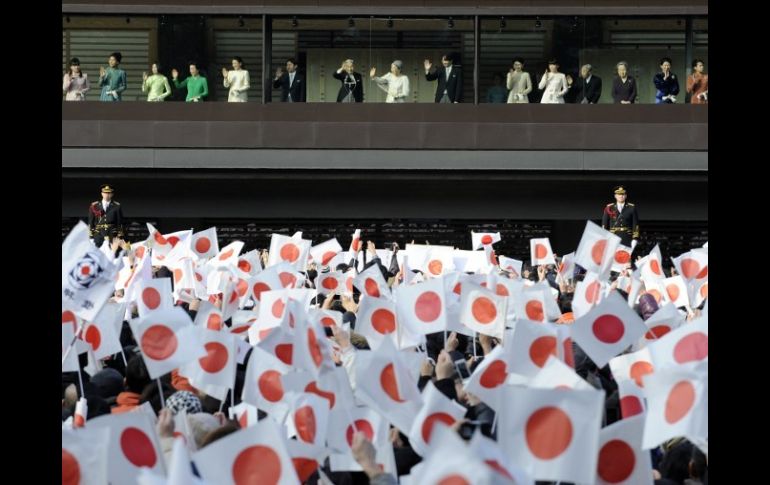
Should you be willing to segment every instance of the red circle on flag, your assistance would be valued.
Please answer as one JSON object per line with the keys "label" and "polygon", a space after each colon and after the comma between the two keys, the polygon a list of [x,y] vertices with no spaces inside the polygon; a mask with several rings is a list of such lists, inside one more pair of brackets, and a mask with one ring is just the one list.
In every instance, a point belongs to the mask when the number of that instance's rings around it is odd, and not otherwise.
{"label": "red circle on flag", "polygon": [[323,359],[321,349],[317,341],[316,334],[312,328],[307,328],[307,335],[309,350],[312,360],[316,367],[320,367]]}
{"label": "red circle on flag", "polygon": [[495,360],[488,366],[482,374],[479,381],[481,386],[489,389],[494,388],[504,383],[507,377],[507,368],[505,362],[501,360]]}
{"label": "red circle on flag", "polygon": [[454,417],[444,412],[436,412],[438,413],[433,413],[426,417],[421,428],[422,439],[427,444],[429,444],[433,429],[437,421],[445,424],[448,426],[452,426],[456,421]]}
{"label": "red circle on flag", "polygon": [[219,256],[219,260],[222,261],[223,261],[231,257],[234,253],[234,249],[232,248],[230,248]]}
{"label": "red circle on flag", "polygon": [[160,232],[155,232],[153,237],[155,241],[156,242],[161,245],[163,245],[167,244],[167,241]]}
{"label": "red circle on flag", "polygon": [[700,265],[696,259],[686,258],[681,261],[680,266],[682,271],[682,275],[687,279],[691,279],[696,276],[701,270]]}
{"label": "red circle on flag", "polygon": [[697,274],[696,279],[702,279],[708,276],[708,265],[707,265]]}
{"label": "red circle on flag", "polygon": [[287,261],[291,263],[295,262],[299,258],[300,254],[300,250],[295,244],[291,243],[287,243],[281,247],[280,252],[280,256],[282,261]]}
{"label": "red circle on flag", "polygon": [[681,420],[689,413],[693,406],[695,401],[696,395],[695,389],[691,382],[685,380],[679,382],[673,386],[667,398],[665,406],[665,419],[669,424],[673,424]]}
{"label": "red circle on flag", "polygon": [[657,303],[660,303],[661,299],[661,295],[659,291],[655,289],[653,289],[646,292],[647,293],[651,294],[655,299]]}
{"label": "red circle on flag", "polygon": [[238,454],[233,463],[232,470],[233,479],[236,485],[274,485],[280,482],[282,472],[282,468],[279,455],[270,447],[262,445],[254,445],[245,449]]}
{"label": "red circle on flag", "polygon": [[480,296],[473,301],[471,310],[474,318],[481,324],[488,324],[493,322],[497,317],[497,310],[493,301],[486,297]]}
{"label": "red circle on flag", "polygon": [[79,485],[81,480],[80,466],[75,456],[63,448],[62,449],[62,485]]}
{"label": "red circle on flag", "polygon": [[252,268],[250,262],[244,259],[242,259],[238,261],[238,268],[242,271],[248,273],[250,272]]}
{"label": "red circle on flag", "polygon": [[274,317],[277,318],[281,318],[283,315],[286,306],[284,302],[279,298],[280,299],[275,300],[271,308],[271,312]]}
{"label": "red circle on flag", "polygon": [[380,294],[379,287],[376,281],[371,278],[367,277],[364,282],[365,291],[368,296],[377,297],[377,298],[381,296]]}
{"label": "red circle on flag", "polygon": [[223,323],[220,314],[213,312],[209,314],[206,325],[207,329],[214,330],[221,330]]}
{"label": "red circle on flag", "polygon": [[604,314],[595,319],[592,325],[592,331],[595,337],[601,342],[608,344],[613,344],[621,340],[625,331],[623,322],[617,316],[610,314]]}
{"label": "red circle on flag", "polygon": [[616,439],[607,442],[601,448],[598,461],[598,474],[601,479],[609,483],[619,483],[629,478],[632,474],[636,464],[636,460],[634,450],[624,441]]}
{"label": "red circle on flag", "polygon": [[88,266],[85,266],[81,267],[81,275],[86,276],[88,276],[90,273],[90,267]]}
{"label": "red circle on flag", "polygon": [[699,291],[702,298],[708,298],[708,283],[706,283],[702,285]]}
{"label": "red circle on flag", "polygon": [[293,457],[292,462],[299,479],[299,481],[303,483],[306,482],[315,471],[318,467],[318,462],[310,458]]}
{"label": "red circle on flag", "polygon": [[660,338],[670,332],[671,328],[666,324],[662,324],[652,327],[645,335],[646,340],[655,340]]}
{"label": "red circle on flag", "polygon": [[332,392],[324,391],[317,387],[317,381],[312,381],[305,387],[304,391],[306,392],[315,394],[329,401],[329,409],[333,408],[336,401],[336,395]]}
{"label": "red circle on flag", "polygon": [[[243,412],[243,414],[238,418],[238,422],[241,428],[245,428],[248,427],[248,412]],[[176,431],[175,434],[176,436]]]}
{"label": "red circle on flag", "polygon": [[122,432],[120,438],[120,444],[122,452],[127,460],[136,467],[145,467],[153,468],[157,461],[157,456],[152,442],[148,436],[141,430],[135,427],[127,427]]}
{"label": "red circle on flag", "polygon": [[640,388],[644,388],[642,379],[644,375],[651,374],[654,370],[652,364],[646,361],[638,361],[631,365],[629,372],[630,377],[633,379]]}
{"label": "red circle on flag", "polygon": [[671,284],[667,285],[666,289],[669,299],[673,302],[677,300],[680,294],[680,290],[678,286],[675,284]]}
{"label": "red circle on flag", "polygon": [[677,363],[682,364],[695,361],[701,361],[708,357],[708,335],[699,331],[687,335],[678,341],[674,348],[674,359]]}
{"label": "red circle on flag", "polygon": [[161,300],[161,295],[156,289],[152,287],[147,287],[142,292],[142,300],[144,304],[148,309],[153,310],[157,309],[159,307]]}
{"label": "red circle on flag", "polygon": [[530,346],[529,353],[530,358],[533,364],[540,368],[544,366],[550,355],[557,356],[557,341],[556,337],[550,336],[543,336],[534,340]]}
{"label": "red circle on flag", "polygon": [[202,276],[197,272],[194,273],[196,279],[198,282],[202,282]]}
{"label": "red circle on flag", "polygon": [[600,294],[600,290],[601,286],[598,281],[594,281],[589,283],[585,291],[585,298],[586,302],[590,304],[594,304],[598,301]]}
{"label": "red circle on flag", "polygon": [[617,250],[614,257],[615,261],[616,262],[620,264],[625,264],[629,262],[631,257],[630,253],[624,249],[620,249],[618,250]]}
{"label": "red circle on flag", "polygon": [[333,327],[337,324],[333,318],[327,316],[322,318],[321,319],[321,324],[325,327]]}
{"label": "red circle on flag", "polygon": [[653,273],[657,275],[662,275],[660,264],[657,259],[652,259],[650,262],[650,267]]}
{"label": "red circle on flag", "polygon": [[592,261],[597,265],[601,265],[603,259],[607,244],[607,240],[605,238],[594,243],[592,247],[591,252]]}
{"label": "red circle on flag", "polygon": [[353,239],[351,243],[351,246],[354,251],[358,251],[360,247],[360,238],[357,237]]}
{"label": "red circle on flag", "polygon": [[471,483],[462,476],[457,474],[453,474],[444,477],[435,484],[438,485],[471,485]]}
{"label": "red circle on flag", "polygon": [[258,379],[258,387],[260,392],[265,399],[270,402],[279,402],[283,397],[284,393],[281,380],[281,374],[275,370],[268,370],[263,372]]}
{"label": "red circle on flag", "polygon": [[353,278],[351,277],[347,277],[345,281],[345,285],[348,292],[352,293],[353,291]]}
{"label": "red circle on flag", "polygon": [[261,341],[265,339],[270,333],[273,329],[274,328],[268,328],[260,330],[259,331],[259,341]]}
{"label": "red circle on flag", "polygon": [[260,282],[256,282],[258,283],[255,283],[252,289],[253,291],[254,297],[259,301],[261,297],[261,293],[265,291],[271,291],[271,289],[266,283]]}
{"label": "red circle on flag", "polygon": [[439,260],[431,260],[428,265],[428,268],[431,274],[435,275],[439,275],[442,273],[443,267],[443,263]]}
{"label": "red circle on flag", "polygon": [[174,269],[173,272],[174,282],[177,283],[181,280],[183,276],[183,272],[181,269],[177,268],[178,269]]}
{"label": "red circle on flag", "polygon": [[236,286],[237,294],[240,297],[246,296],[245,295],[248,290],[248,283],[247,281],[243,279],[239,279],[239,280]]}
{"label": "red circle on flag", "polygon": [[141,259],[143,258],[145,251],[145,247],[141,246],[137,248],[135,256],[137,257],[135,258]]}
{"label": "red circle on flag", "polygon": [[292,288],[295,286],[297,279],[295,275],[291,273],[287,272],[283,272],[279,274],[279,278],[283,287],[286,288]]}
{"label": "red circle on flag", "polygon": [[348,426],[346,432],[346,439],[350,447],[352,447],[353,438],[356,431],[362,432],[365,436],[368,441],[373,441],[374,437],[374,430],[370,422],[364,419],[358,419],[354,421],[355,428],[353,424]]}
{"label": "red circle on flag", "polygon": [[313,444],[316,434],[316,417],[313,409],[310,405],[306,405],[296,410],[294,414],[294,423],[299,439],[307,443]]}
{"label": "red circle on flag", "polygon": [[328,277],[323,279],[322,283],[322,287],[329,290],[333,290],[337,288],[338,286],[338,282],[336,278],[332,277]]}
{"label": "red circle on flag", "polygon": [[229,355],[228,350],[224,345],[218,342],[207,342],[204,347],[208,355],[199,359],[199,364],[203,370],[209,373],[219,373],[227,364]]}
{"label": "red circle on flag", "polygon": [[166,239],[169,244],[171,244],[172,248],[175,247],[180,240],[177,236],[172,236]]}
{"label": "red circle on flag", "polygon": [[397,402],[406,402],[399,395],[395,372],[394,364],[390,363],[384,367],[380,374],[380,383],[382,389],[388,397]]}
{"label": "red circle on flag", "polygon": [[292,365],[293,357],[293,344],[289,343],[285,343],[275,346],[275,354],[277,358],[283,362],[288,365]]}
{"label": "red circle on flag", "polygon": [[573,368],[575,367],[573,347],[572,344],[572,339],[568,337],[564,340],[563,344],[564,356],[564,362],[568,365]]}
{"label": "red circle on flag", "polygon": [[85,341],[92,345],[93,351],[97,351],[100,346],[101,340],[101,335],[99,330],[97,326],[91,323],[87,329],[85,335]]}
{"label": "red circle on flag", "polygon": [[75,315],[72,311],[66,310],[62,312],[62,325],[70,323],[73,328],[73,332],[77,331],[77,319]]}
{"label": "red circle on flag", "polygon": [[535,258],[538,259],[542,259],[546,257],[548,253],[548,251],[545,245],[541,243],[537,243],[535,246]]}
{"label": "red circle on flag", "polygon": [[195,249],[197,253],[201,254],[205,254],[210,250],[211,246],[211,242],[208,237],[204,236],[199,238],[198,238],[195,244]]}
{"label": "red circle on flag", "polygon": [[531,300],[526,303],[525,307],[525,311],[527,316],[530,320],[537,321],[544,321],[544,316],[543,307],[542,303],[538,300]]}
{"label": "red circle on flag", "polygon": [[435,291],[425,291],[415,300],[414,309],[416,315],[418,319],[426,323],[430,323],[438,319],[441,314],[442,308],[441,298]]}
{"label": "red circle on flag", "polygon": [[396,326],[394,313],[387,309],[381,308],[374,311],[370,319],[374,329],[381,334],[385,335],[395,331]]}
{"label": "red circle on flag", "polygon": [[531,414],[526,424],[526,442],[531,453],[539,459],[544,460],[554,459],[563,453],[570,445],[573,434],[573,427],[569,415],[557,407],[550,406],[539,409]]}
{"label": "red circle on flag", "polygon": [[481,243],[485,245],[491,244],[493,241],[492,235],[486,234],[484,235],[483,235],[481,239]]}
{"label": "red circle on flag", "polygon": [[230,296],[229,301],[228,303],[230,304],[234,303],[237,299],[238,298],[238,294],[237,291],[233,291]]}
{"label": "red circle on flag", "polygon": [[516,483],[514,479],[506,469],[497,461],[492,459],[488,459],[483,462],[498,473],[504,476],[514,483]]}
{"label": "red circle on flag", "polygon": [[642,404],[640,400],[637,396],[632,395],[628,395],[620,399],[621,414],[624,419],[643,413],[643,408]]}
{"label": "red circle on flag", "polygon": [[323,254],[323,255],[321,259],[321,263],[322,265],[326,265],[335,257],[337,253],[332,251],[328,251]]}
{"label": "red circle on flag", "polygon": [[141,338],[141,347],[144,353],[150,358],[156,360],[164,360],[174,354],[178,346],[178,341],[173,330],[162,324],[157,324],[149,327],[143,334]]}
{"label": "red circle on flag", "polygon": [[506,286],[502,284],[498,283],[496,286],[496,294],[500,296],[509,296],[509,292]]}

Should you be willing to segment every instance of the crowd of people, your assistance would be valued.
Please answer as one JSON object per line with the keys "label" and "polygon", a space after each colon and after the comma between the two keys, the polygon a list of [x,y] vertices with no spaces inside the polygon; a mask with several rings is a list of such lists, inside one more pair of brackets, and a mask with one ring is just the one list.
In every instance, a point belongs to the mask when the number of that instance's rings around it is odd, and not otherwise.
{"label": "crowd of people", "polygon": [[[559,61],[550,59],[547,68],[536,85],[524,67],[524,58],[516,57],[513,61],[504,83],[502,73],[494,74],[494,85],[487,91],[486,102],[518,104],[528,103],[535,86],[542,92],[541,103],[548,104],[580,103],[597,104],[602,94],[602,80],[594,73],[591,64],[581,66],[578,80],[560,71]],[[435,103],[461,103],[463,99],[463,68],[453,63],[454,56],[449,53],[442,56],[441,65],[436,67],[429,58],[424,61],[424,73],[426,81],[437,81]],[[405,72],[402,60],[393,60],[386,75],[377,76],[377,67],[371,67],[368,78],[386,93],[386,103],[403,103],[413,98],[409,77]],[[273,87],[281,90],[281,102],[305,102],[307,89],[305,76],[298,71],[297,61],[292,57],[285,62],[285,70],[278,68],[273,79]],[[101,101],[120,101],[127,86],[126,72],[120,68],[121,52],[115,52],[110,55],[107,68],[101,67],[98,83]],[[347,58],[332,76],[341,82],[336,102],[347,103],[360,103],[364,101],[363,76],[355,70],[355,61]],[[660,60],[660,71],[653,76],[656,104],[670,104],[683,101],[678,77],[672,70],[672,59],[665,57]],[[175,68],[171,70],[173,84],[176,89],[186,89],[186,102],[203,102],[209,95],[208,79],[202,74],[197,62],[193,61],[188,64],[189,75],[180,81],[180,72]],[[232,70],[222,67],[223,86],[229,89],[227,102],[247,102],[250,78],[241,58],[235,55],[232,59]],[[620,60],[617,64],[611,88],[612,99],[615,104],[632,104],[638,101],[638,80],[629,74],[629,63]],[[67,101],[83,101],[91,86],[86,73],[81,72],[79,59],[72,58],[63,81],[63,92]],[[708,79],[702,59],[693,59],[692,73],[687,76],[685,87],[691,104],[708,104]],[[172,93],[168,78],[162,74],[157,62],[150,66],[151,76],[144,72],[141,91],[147,94],[147,101],[154,102],[164,101]]]}
{"label": "crowd of people", "polygon": [[[494,253],[499,234],[472,234],[472,251],[410,243],[381,250],[356,231],[346,252],[335,238],[315,245],[301,236],[273,235],[270,248],[245,250],[242,242],[231,242],[220,249],[215,230],[162,233],[148,224],[149,238],[130,243],[118,237],[102,239],[96,248],[85,225],[75,227],[63,244],[63,280],[72,286],[62,290],[62,481],[76,473],[82,478],[100,467],[112,483],[587,483],[582,477],[595,477],[596,483],[630,483],[615,451],[623,425],[638,430],[629,439],[630,466],[642,478],[632,483],[707,485],[707,436],[701,431],[707,418],[707,405],[699,393],[688,409],[666,404],[666,423],[655,425],[658,397],[653,391],[665,379],[679,375],[707,376],[707,343],[679,337],[695,328],[707,328],[707,245],[676,258],[670,268],[657,249],[633,261],[620,255],[619,237],[589,223],[575,254],[554,256],[547,241],[534,240],[529,262]],[[602,406],[591,425],[542,417],[518,426],[513,416],[522,402],[508,397],[539,391],[543,399],[569,406],[571,395],[599,395]],[[625,333],[600,337],[623,345],[603,357],[580,333],[598,308],[624,321]],[[567,436],[589,455],[571,475],[553,448]],[[111,430],[104,443],[110,452],[94,453],[86,461],[88,444],[81,440],[104,428]],[[538,351],[521,347],[530,333],[554,344]],[[643,373],[621,371],[622,363],[647,354]],[[211,382],[221,366],[232,370],[231,385],[217,387]],[[525,435],[534,457],[523,459],[511,436]],[[152,426],[126,428],[125,420],[142,415]],[[162,333],[157,324],[172,315],[181,323]],[[676,345],[676,363],[660,356],[666,345]],[[248,85],[248,74],[227,77],[232,86]],[[127,439],[128,428],[149,435],[148,441]],[[223,357],[214,349],[230,345],[238,357]],[[189,356],[164,367],[163,361],[189,350]],[[426,321],[442,322],[436,331],[419,330]],[[689,427],[664,430],[672,421],[687,422]],[[79,291],[90,305],[75,303]],[[706,406],[706,415],[687,415]],[[629,340],[635,323],[642,331]],[[95,298],[100,284],[109,289]],[[620,300],[626,310],[611,310]]]}

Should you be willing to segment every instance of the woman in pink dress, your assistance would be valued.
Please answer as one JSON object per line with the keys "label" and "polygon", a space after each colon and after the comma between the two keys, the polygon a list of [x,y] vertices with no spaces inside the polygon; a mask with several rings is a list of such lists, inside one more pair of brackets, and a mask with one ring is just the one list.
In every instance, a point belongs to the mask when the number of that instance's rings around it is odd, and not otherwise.
{"label": "woman in pink dress", "polygon": [[63,91],[66,101],[85,101],[85,95],[90,88],[90,86],[87,75],[81,71],[79,58],[72,58],[69,64],[69,72],[64,75],[63,84]]}

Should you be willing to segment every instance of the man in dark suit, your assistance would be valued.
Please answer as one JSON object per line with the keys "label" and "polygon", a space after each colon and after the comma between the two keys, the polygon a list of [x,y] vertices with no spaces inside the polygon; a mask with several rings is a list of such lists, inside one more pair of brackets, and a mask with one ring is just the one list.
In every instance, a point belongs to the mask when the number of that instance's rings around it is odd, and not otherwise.
{"label": "man in dark suit", "polygon": [[338,93],[337,102],[352,102],[359,103],[363,102],[363,80],[361,74],[354,71],[354,60],[348,59],[343,62],[341,66],[332,76],[341,81],[342,85]]}
{"label": "man in dark suit", "polygon": [[639,237],[638,215],[634,204],[626,203],[627,193],[623,186],[615,187],[614,193],[616,202],[607,204],[603,212],[602,223],[602,227],[617,235],[621,238],[621,244],[628,247],[632,246],[632,240],[637,240]]}
{"label": "man in dark suit", "polygon": [[101,246],[105,238],[112,239],[116,237],[123,239],[124,235],[122,208],[119,202],[112,200],[113,196],[114,190],[110,185],[101,185],[101,191],[102,199],[91,203],[88,216],[88,224],[90,232],[90,236],[94,241],[97,246]]}
{"label": "man in dark suit", "polygon": [[592,74],[592,65],[588,64],[582,66],[580,73],[580,83],[578,87],[577,102],[585,104],[597,104],[601,96],[602,86],[601,78]]}
{"label": "man in dark suit", "polygon": [[274,89],[281,88],[282,92],[281,97],[281,102],[305,102],[305,82],[303,77],[297,70],[296,60],[290,57],[286,62],[286,73],[280,68],[277,69],[273,84]]}
{"label": "man in dark suit", "polygon": [[433,67],[432,63],[429,59],[424,60],[425,74],[426,81],[438,80],[437,88],[435,98],[435,103],[457,103],[462,102],[463,94],[462,72],[460,66],[454,66],[451,54],[447,54],[442,57],[442,66],[437,68]]}

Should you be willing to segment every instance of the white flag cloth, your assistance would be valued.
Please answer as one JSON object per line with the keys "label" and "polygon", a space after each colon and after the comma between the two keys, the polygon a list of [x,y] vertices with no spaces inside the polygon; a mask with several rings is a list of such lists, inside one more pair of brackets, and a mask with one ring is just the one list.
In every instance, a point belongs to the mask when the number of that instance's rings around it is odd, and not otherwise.
{"label": "white flag cloth", "polygon": [[478,427],[472,437],[469,443],[469,450],[485,463],[485,464],[502,478],[506,480],[504,483],[512,482],[516,485],[534,485],[534,480],[525,472],[523,468],[511,464],[509,459],[506,458],[498,442],[487,437],[486,438]]}
{"label": "white flag cloth", "polygon": [[258,411],[256,406],[244,402],[242,402],[234,407],[229,408],[230,415],[230,419],[238,422],[241,428],[246,428],[255,425],[258,421]]}
{"label": "white flag cloth", "polygon": [[319,459],[323,464],[323,459],[327,453],[323,446],[318,447],[310,445],[298,440],[287,440],[287,450],[290,456],[300,482],[305,483],[313,474],[319,466]]}
{"label": "white flag cloth", "polygon": [[690,305],[687,285],[681,275],[676,275],[676,276],[664,279],[662,283],[665,290],[664,297],[667,301],[672,302],[677,307],[689,307]]}
{"label": "white flag cloth", "polygon": [[501,410],[501,391],[511,371],[511,360],[512,362],[511,344],[506,342],[507,347],[500,345],[496,346],[484,359],[476,368],[468,381],[465,385],[465,390],[481,399],[483,402],[496,411]]}
{"label": "white flag cloth", "polygon": [[359,306],[356,321],[356,332],[366,337],[368,343],[372,350],[377,350],[384,339],[391,338],[394,345],[398,346],[398,342],[396,310],[395,304],[392,300],[362,296],[359,302]]}
{"label": "white flag cloth", "polygon": [[619,244],[615,251],[612,263],[611,270],[615,272],[620,272],[629,266],[631,262],[631,256],[633,251],[632,247],[625,246],[621,244]]}
{"label": "white flag cloth", "polygon": [[193,386],[197,388],[204,386],[212,386],[219,392],[214,394],[215,398],[222,400],[226,399],[227,388],[234,388],[235,384],[236,360],[236,338],[229,333],[205,329],[200,326],[194,329],[198,334],[198,338],[203,343],[207,356],[190,362],[180,367],[179,374],[188,378]]}
{"label": "white flag cloth", "polygon": [[635,417],[619,421],[601,430],[599,442],[599,453],[596,483],[600,485],[620,484],[625,485],[653,485],[651,456],[649,452],[642,450],[642,438],[645,418],[639,415]]}
{"label": "white flag cloth", "polygon": [[601,368],[613,357],[617,355],[645,334],[647,329],[642,320],[633,310],[629,308],[625,301],[617,292],[613,291],[597,306],[593,308],[585,315],[575,320],[572,325],[573,339],[586,353],[597,366]]}
{"label": "white flag cloth", "polygon": [[682,325],[685,321],[686,316],[679,312],[675,305],[671,303],[666,303],[659,308],[656,312],[644,322],[648,329],[644,337],[644,343],[647,344],[660,338]]}
{"label": "white flag cloth", "polygon": [[327,429],[329,418],[329,409],[327,400],[317,395],[310,393],[301,392],[299,393],[292,393],[290,397],[290,403],[291,409],[287,419],[288,433],[287,438],[294,436],[300,441],[306,444],[317,447],[323,447],[326,441]]}
{"label": "white flag cloth", "polygon": [[239,256],[237,264],[237,268],[249,276],[253,276],[262,271],[262,265],[259,252],[255,249]]}
{"label": "white flag cloth", "polygon": [[439,424],[433,427],[432,445],[429,449],[424,462],[418,467],[412,467],[409,483],[414,484],[460,484],[489,485],[494,484],[497,474],[475,454],[468,447],[462,439],[452,430],[446,426]]}
{"label": "white flag cloth", "polygon": [[314,262],[321,266],[325,266],[329,264],[332,259],[338,254],[342,252],[342,248],[336,238],[333,238],[310,248],[310,254]]}
{"label": "white flag cloth", "polygon": [[283,262],[290,264],[293,269],[297,271],[304,271],[306,267],[310,249],[311,241],[300,239],[296,239],[276,234],[272,234],[267,267]]}
{"label": "white flag cloth", "polygon": [[591,221],[587,221],[585,229],[575,254],[575,263],[587,270],[596,273],[600,279],[605,280],[609,275],[614,260],[615,252],[621,240],[620,237],[602,228]]}
{"label": "white flag cloth", "polygon": [[502,270],[512,273],[518,278],[520,278],[523,264],[523,261],[518,260],[513,258],[503,256],[499,256],[498,259],[499,265]]}
{"label": "white flag cloth", "polygon": [[362,432],[369,441],[376,447],[384,446],[389,443],[388,438],[388,422],[377,412],[369,407],[361,406],[346,410],[341,408],[334,410],[330,413],[328,430],[327,445],[337,454],[350,454],[353,438],[356,431]]}
{"label": "white flag cloth", "polygon": [[511,371],[524,376],[533,377],[543,369],[550,355],[558,357],[558,342],[556,326],[549,323],[541,323],[525,320],[518,320],[511,341],[506,340],[504,345],[511,348]]}
{"label": "white flag cloth", "polygon": [[430,380],[422,391],[423,406],[418,413],[409,432],[409,443],[417,454],[424,456],[432,441],[434,426],[440,423],[450,427],[465,415],[466,410],[462,405],[447,397],[438,390]]}
{"label": "white flag cloth", "polygon": [[198,310],[194,321],[194,325],[200,328],[219,331],[223,328],[224,324],[222,317],[222,312],[214,305],[206,301],[202,301]]}
{"label": "white flag cloth", "polygon": [[478,233],[471,231],[472,244],[472,248],[474,251],[480,249],[485,245],[491,245],[501,240],[500,232],[492,233]]}
{"label": "white flag cloth", "polygon": [[338,294],[342,293],[344,283],[343,274],[337,271],[331,271],[333,272],[319,273],[314,283],[317,292],[321,295],[326,295],[331,292],[335,292]]}
{"label": "white flag cloth", "polygon": [[219,252],[218,237],[217,239],[216,227],[212,227],[203,231],[192,234],[191,248],[195,255],[200,259],[205,260],[214,256]]}
{"label": "white flag cloth", "polygon": [[168,310],[174,307],[174,302],[172,293],[171,278],[155,278],[148,281],[142,281],[141,285],[138,289],[137,302],[139,317],[145,317],[155,311],[163,311]]}
{"label": "white flag cloth", "polygon": [[273,355],[266,352],[258,347],[254,347],[247,367],[242,396],[243,401],[253,405],[272,415],[277,415],[279,422],[288,410],[288,406],[284,399],[285,394],[282,383],[281,377],[289,371],[290,367],[282,362]]}
{"label": "white flag cloth", "polygon": [[650,354],[649,349],[645,348],[635,352],[618,356],[610,360],[609,363],[612,374],[616,382],[627,381],[633,382],[639,389],[643,389],[643,377],[654,372],[652,361]]}
{"label": "white flag cloth", "polygon": [[109,428],[101,427],[89,427],[76,430],[62,430],[62,484],[99,485],[107,483],[109,441],[111,432]]}
{"label": "white flag cloth", "polygon": [[508,298],[482,287],[467,284],[462,286],[460,308],[460,322],[476,332],[498,338],[502,338],[505,328]]}
{"label": "white flag cloth", "polygon": [[380,270],[377,265],[373,265],[358,274],[353,280],[353,284],[359,291],[363,295],[370,297],[392,299],[391,295],[391,291]]}
{"label": "white flag cloth", "polygon": [[684,325],[683,325],[647,346],[650,354],[652,363],[657,371],[661,371],[668,367],[673,367],[685,365],[689,366],[708,361],[708,320],[707,316],[702,316]]}
{"label": "white flag cloth", "polygon": [[418,334],[428,334],[443,331],[447,326],[443,283],[443,279],[435,278],[422,283],[411,286],[402,285],[396,288],[395,295],[398,322]]}
{"label": "white flag cloth", "polygon": [[453,252],[452,248],[438,247],[428,251],[423,268],[423,273],[430,277],[437,277],[454,270]]}
{"label": "white flag cloth", "polygon": [[596,477],[599,435],[604,403],[604,390],[585,390],[535,389],[516,386],[505,386],[503,399],[506,405],[499,418],[498,438],[502,448],[513,464],[524,468],[537,480],[561,480],[582,483],[594,483]]}
{"label": "white flag cloth", "polygon": [[708,250],[696,248],[680,255],[673,259],[674,265],[678,274],[682,276],[686,281],[697,280],[705,280],[708,276]]}
{"label": "white flag cloth", "polygon": [[646,409],[646,401],[643,389],[638,386],[634,380],[620,380],[618,384],[619,401],[622,419],[624,419],[644,413]]}
{"label": "white flag cloth", "polygon": [[276,291],[284,288],[277,270],[278,266],[273,266],[252,277],[249,281],[250,289],[250,294],[256,302],[261,301],[261,296],[263,292],[270,291]]}
{"label": "white flag cloth", "polygon": [[552,389],[576,389],[580,390],[593,389],[591,385],[580,377],[574,370],[557,357],[550,355],[542,369],[529,381],[528,386],[533,388]]}
{"label": "white flag cloth", "polygon": [[355,229],[354,233],[352,237],[351,243],[349,248],[349,252],[353,253],[357,251],[361,248],[361,241],[360,239],[361,229]]}
{"label": "white flag cloth", "polygon": [[237,267],[238,258],[240,253],[244,246],[243,241],[234,241],[223,248],[211,259],[207,263],[208,266],[214,269],[219,269],[233,267]]}
{"label": "white flag cloth", "polygon": [[549,238],[535,238],[530,240],[531,264],[533,267],[545,264],[555,264],[555,260],[553,254],[550,243]]}
{"label": "white flag cloth", "polygon": [[521,287],[517,295],[514,296],[514,302],[513,309],[518,320],[527,320],[539,322],[543,322],[547,321],[546,308],[546,296],[541,288],[529,287]]}
{"label": "white flag cloth", "polygon": [[585,315],[600,302],[604,293],[604,289],[606,285],[601,282],[597,274],[592,272],[586,272],[584,279],[576,284],[572,304],[573,314],[576,319]]}
{"label": "white flag cloth", "polygon": [[121,352],[122,348],[119,337],[122,326],[123,316],[125,312],[125,305],[109,302],[104,305],[95,319],[84,327],[82,335],[83,340],[90,344],[93,350],[95,359],[103,359],[111,355]]}

